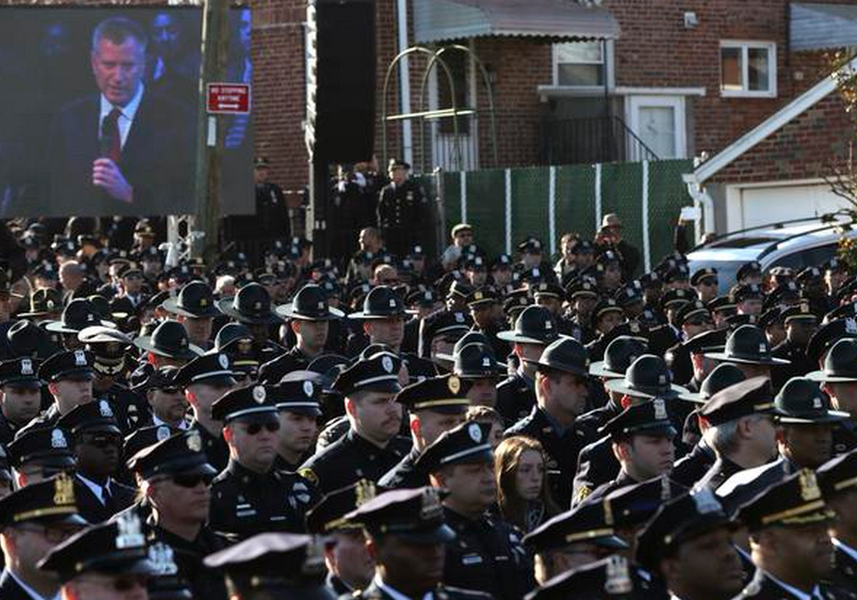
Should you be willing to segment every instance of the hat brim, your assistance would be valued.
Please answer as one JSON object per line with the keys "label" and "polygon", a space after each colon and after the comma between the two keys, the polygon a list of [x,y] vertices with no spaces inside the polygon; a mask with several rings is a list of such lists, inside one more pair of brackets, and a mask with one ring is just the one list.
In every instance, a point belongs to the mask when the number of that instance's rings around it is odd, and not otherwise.
{"label": "hat brim", "polygon": [[[57,333],[78,334],[83,329],[92,326],[92,323],[78,329],[65,327],[62,321],[52,321],[47,323],[44,327],[49,332]],[[101,320],[101,322],[94,324],[111,328],[117,328],[117,325],[111,321]]]}
{"label": "hat brim", "polygon": [[278,412],[289,412],[316,417],[321,416],[323,413],[320,407],[301,406],[297,406],[286,403],[278,403],[277,408]]}
{"label": "hat brim", "polygon": [[326,321],[337,320],[345,317],[345,313],[332,307],[328,307],[328,312],[324,315],[317,315],[311,316],[299,313],[295,311],[293,304],[288,304],[279,306],[274,309],[275,314],[282,318],[287,319],[310,321]]}
{"label": "hat brim", "polygon": [[657,397],[667,399],[674,399],[680,396],[691,392],[686,388],[675,384],[671,384],[669,392],[653,394],[641,391],[627,386],[624,377],[621,379],[616,379],[605,382],[604,385],[607,391],[621,393],[629,396],[643,398],[653,398]]}
{"label": "hat brim", "polygon": [[15,316],[19,318],[35,318],[42,317],[55,314],[59,315],[62,311],[62,307],[58,307],[60,310],[50,311],[41,311],[31,312],[17,313]]}
{"label": "hat brim", "polygon": [[728,354],[724,352],[715,352],[711,353],[704,353],[703,357],[716,360],[733,363],[767,365],[771,366],[776,365],[787,365],[792,363],[787,360],[772,357],[768,359],[753,359],[737,357]]}
{"label": "hat brim", "polygon": [[389,314],[376,314],[366,313],[362,311],[347,314],[347,319],[358,320],[371,320],[375,319],[379,320],[384,319],[398,318],[405,319],[409,316],[406,311]]}
{"label": "hat brim", "polygon": [[234,319],[239,322],[247,324],[268,324],[279,323],[282,321],[272,310],[266,316],[253,316],[247,315],[236,310],[232,304],[233,298],[225,298],[217,302],[217,308],[222,314]]}
{"label": "hat brim", "polygon": [[145,351],[151,352],[159,356],[176,359],[191,360],[204,354],[203,349],[193,344],[188,344],[187,350],[179,352],[171,352],[161,348],[155,347],[152,343],[152,336],[142,336],[134,340],[134,345],[139,348]]}
{"label": "hat brim", "polygon": [[804,375],[805,378],[815,382],[834,383],[842,383],[857,382],[857,377],[834,376],[828,375],[822,370],[817,370]]}
{"label": "hat brim", "polygon": [[456,537],[455,531],[446,524],[441,524],[436,529],[426,532],[396,532],[395,535],[401,539],[415,545],[431,545],[441,543],[447,543],[453,541]]}
{"label": "hat brim", "polygon": [[550,364],[540,359],[537,361],[528,360],[527,358],[523,358],[523,362],[534,364],[538,367],[542,367],[580,376],[586,378],[590,376],[588,368],[580,368],[574,365],[560,364]]}
{"label": "hat brim", "polygon": [[841,422],[851,419],[850,413],[840,411],[828,410],[825,415],[821,415],[809,417],[802,417],[781,412],[776,415],[777,422],[791,424],[827,424]]}
{"label": "hat brim", "polygon": [[611,379],[624,379],[625,375],[624,373],[615,372],[606,368],[606,361],[598,361],[590,364],[589,371],[589,375],[593,377],[601,377]]}
{"label": "hat brim", "polygon": [[169,298],[160,303],[160,308],[172,314],[193,318],[212,318],[220,316],[222,314],[214,304],[202,311],[190,311],[177,305],[178,298]]}
{"label": "hat brim", "polygon": [[542,339],[517,333],[513,330],[508,330],[506,331],[497,332],[496,337],[501,340],[510,342],[538,344],[546,346],[563,336],[553,337],[549,339]]}
{"label": "hat brim", "polygon": [[629,548],[628,544],[618,536],[614,534],[593,538],[590,541],[598,546],[605,548],[617,550],[625,550]]}

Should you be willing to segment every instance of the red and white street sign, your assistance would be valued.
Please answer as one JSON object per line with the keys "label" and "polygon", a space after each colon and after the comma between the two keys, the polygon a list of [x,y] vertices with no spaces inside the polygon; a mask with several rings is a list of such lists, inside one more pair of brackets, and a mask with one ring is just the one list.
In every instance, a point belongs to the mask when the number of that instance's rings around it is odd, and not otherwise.
{"label": "red and white street sign", "polygon": [[251,84],[219,83],[209,83],[207,86],[207,112],[210,114],[246,114],[250,112],[251,100]]}

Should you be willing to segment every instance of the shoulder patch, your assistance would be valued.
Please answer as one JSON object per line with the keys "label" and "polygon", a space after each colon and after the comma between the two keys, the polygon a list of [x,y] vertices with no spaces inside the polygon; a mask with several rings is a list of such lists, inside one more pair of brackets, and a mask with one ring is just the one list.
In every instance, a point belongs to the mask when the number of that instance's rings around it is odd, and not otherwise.
{"label": "shoulder patch", "polygon": [[318,485],[318,479],[316,475],[311,468],[306,467],[298,470],[298,474],[306,479],[315,485]]}

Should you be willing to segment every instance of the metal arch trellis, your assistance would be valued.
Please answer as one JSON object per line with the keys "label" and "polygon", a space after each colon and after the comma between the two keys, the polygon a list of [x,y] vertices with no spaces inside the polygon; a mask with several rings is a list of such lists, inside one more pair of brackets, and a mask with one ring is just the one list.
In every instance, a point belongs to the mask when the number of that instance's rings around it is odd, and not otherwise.
{"label": "metal arch trellis", "polygon": [[[492,150],[495,167],[497,163],[497,145],[494,100],[488,72],[479,58],[470,48],[459,44],[453,44],[433,50],[423,46],[413,46],[401,52],[393,59],[388,67],[384,80],[381,123],[382,127],[382,148],[383,164],[387,163],[387,122],[415,119],[423,120],[449,118],[453,118],[455,157],[461,171],[461,155],[458,122],[458,116],[478,114],[478,108],[458,108],[455,86],[450,68],[440,55],[451,50],[464,51],[479,68],[487,94],[491,128]],[[391,77],[398,63],[407,56],[416,52],[430,57],[423,75],[420,92],[420,111],[403,114],[387,115],[387,94]],[[425,90],[428,79],[436,64],[440,64],[447,80],[451,97],[451,108],[432,110],[425,110]],[[424,127],[420,127],[421,172],[425,172],[425,163],[426,159]],[[478,107],[478,96],[474,105]]]}

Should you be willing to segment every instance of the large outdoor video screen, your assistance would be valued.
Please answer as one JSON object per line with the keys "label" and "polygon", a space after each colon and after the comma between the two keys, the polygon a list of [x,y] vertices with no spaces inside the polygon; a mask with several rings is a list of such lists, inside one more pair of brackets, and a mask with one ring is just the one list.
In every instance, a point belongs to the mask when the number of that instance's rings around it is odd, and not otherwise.
{"label": "large outdoor video screen", "polygon": [[[198,8],[7,8],[0,9],[0,87],[3,99],[0,114],[0,217],[35,216],[146,216],[195,213],[194,184],[195,179],[202,10]],[[224,116],[223,214],[250,213],[254,208],[252,171],[253,133],[250,115]],[[235,9],[230,13],[230,40],[226,82],[251,84],[250,33],[250,9]]]}

